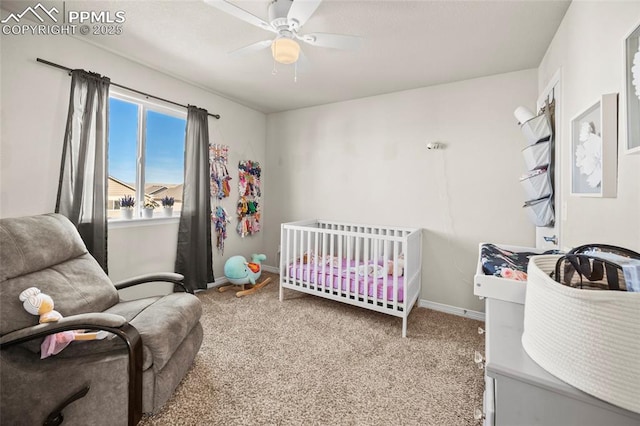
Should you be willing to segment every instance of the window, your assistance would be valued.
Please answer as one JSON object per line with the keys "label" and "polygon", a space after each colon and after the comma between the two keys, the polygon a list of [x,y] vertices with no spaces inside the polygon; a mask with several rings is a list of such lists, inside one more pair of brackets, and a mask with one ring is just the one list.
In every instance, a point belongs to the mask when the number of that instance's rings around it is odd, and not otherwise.
{"label": "window", "polygon": [[153,216],[165,216],[160,199],[171,196],[174,200],[173,215],[179,215],[182,207],[182,192],[184,180],[184,145],[186,126],[186,115],[160,105],[119,95],[112,95],[109,100],[108,202],[107,209],[109,219],[121,217],[121,199],[128,195],[135,198],[133,217],[138,218],[143,217],[143,207],[147,204],[157,205]]}

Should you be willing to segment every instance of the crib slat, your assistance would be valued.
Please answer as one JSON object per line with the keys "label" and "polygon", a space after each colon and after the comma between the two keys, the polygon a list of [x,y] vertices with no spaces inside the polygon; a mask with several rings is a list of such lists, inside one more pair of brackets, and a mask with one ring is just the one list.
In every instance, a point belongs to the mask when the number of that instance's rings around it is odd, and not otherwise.
{"label": "crib slat", "polygon": [[292,244],[293,242],[292,248],[293,268],[292,272],[294,281],[297,286],[300,282],[302,282],[302,276],[300,276],[298,281],[298,268],[297,239],[297,235],[299,231],[294,229],[292,234]]}
{"label": "crib slat", "polygon": [[[361,240],[360,257],[362,263],[367,263],[371,262],[368,251],[367,245],[368,245],[368,238],[364,236],[359,239]],[[365,276],[363,287],[363,301],[368,302],[369,286],[369,277]]]}
{"label": "crib slat", "polygon": [[[383,240],[383,247],[384,252],[383,259],[383,264],[388,265],[390,258],[389,240]],[[383,277],[383,293],[382,297],[385,308],[387,305],[387,292],[389,276],[387,273]],[[386,236],[387,233],[385,229],[384,235]]]}
{"label": "crib slat", "polygon": [[[330,235],[330,256],[328,260],[329,264],[329,270],[333,272],[333,261],[335,250],[334,252],[335,246],[335,237],[334,235]],[[330,272],[329,276],[330,286],[332,293],[334,289],[334,274]]]}
{"label": "crib slat", "polygon": [[327,233],[323,231],[322,236],[322,255],[321,259],[322,263],[322,276],[321,281],[322,279],[322,283],[323,294],[326,290],[326,274],[327,266],[326,262],[327,256]]}
{"label": "crib slat", "polygon": [[[354,261],[355,266],[365,259],[360,259],[360,253],[361,237],[355,238]],[[354,284],[356,296],[357,299],[359,296],[359,278],[357,275]],[[364,278],[365,281],[363,285],[363,300],[366,301],[367,291],[366,287],[366,283],[368,278],[366,274]],[[366,261],[364,261],[363,264],[366,264]]]}
{"label": "crib slat", "polygon": [[[369,239],[365,237],[362,238],[363,252],[363,256],[362,258],[363,262],[371,262],[371,259],[369,257]],[[368,276],[366,276],[365,281],[363,287],[363,299],[365,302],[368,301],[368,297],[370,290],[370,286],[371,284]],[[375,282],[375,279],[372,280]]]}
{"label": "crib slat", "polygon": [[397,241],[393,241],[393,270],[392,268],[393,275],[393,295],[392,297],[394,310],[397,310],[398,306],[398,280],[399,270],[398,266],[399,254],[399,245]]}
{"label": "crib slat", "polygon": [[[349,280],[349,254],[349,237],[345,235],[340,237],[342,244],[342,254],[340,257],[342,260],[343,270],[340,276],[343,277],[342,281],[342,285],[345,290],[345,294],[348,299],[350,293]],[[343,226],[342,228],[345,232],[349,232],[349,226]]]}
{"label": "crib slat", "polygon": [[297,254],[300,264],[300,272],[301,278],[300,276],[301,285],[306,285],[308,289],[308,276],[305,280],[304,271],[304,266],[303,262],[304,256],[304,242],[305,230],[299,230],[298,233],[299,242],[298,249],[298,254]]}
{"label": "crib slat", "polygon": [[[379,259],[381,255],[380,250],[379,241],[375,240],[372,237],[371,241],[373,253],[373,258],[375,259]],[[377,280],[372,282],[373,287],[373,297],[374,305],[377,306],[378,304],[378,282]],[[386,263],[383,258],[383,265],[387,264]],[[384,281],[384,276],[383,279]]]}
{"label": "crib slat", "polygon": [[306,231],[305,233],[307,241],[307,248],[305,253],[306,255],[307,262],[306,266],[307,270],[307,279],[309,283],[310,288],[314,287],[313,281],[314,282],[316,281],[311,279],[311,254],[312,256],[311,248],[311,233],[310,231]]}
{"label": "crib slat", "polygon": [[314,265],[313,270],[315,285],[316,290],[318,287],[318,261],[319,251],[318,253],[319,247],[318,248],[319,242],[319,232],[317,229],[314,234],[314,247],[313,251]]}
{"label": "crib slat", "polygon": [[342,285],[343,269],[343,263],[342,259],[344,258],[343,253],[343,238],[339,237],[338,238],[338,255],[337,253],[338,261],[338,272],[337,276],[338,284],[338,290],[340,294],[344,294],[342,291]]}
{"label": "crib slat", "polygon": [[287,251],[286,243],[287,239],[288,229],[284,224],[281,227],[281,233],[280,248],[279,246],[280,252],[280,274],[281,280],[287,281],[288,277],[288,259],[286,251]]}
{"label": "crib slat", "polygon": [[[355,247],[357,243],[357,238],[354,236],[349,236],[347,241],[348,245],[347,250],[349,260],[350,259],[347,263],[347,268],[349,268],[349,265],[353,264],[354,266],[358,264],[355,255]],[[357,300],[358,292],[358,285],[359,283],[357,274],[351,278],[353,289],[350,285],[351,292]],[[352,227],[351,227],[354,232],[353,225]]]}
{"label": "crib slat", "polygon": [[[286,248],[286,259],[285,261],[287,266],[286,267],[286,275],[288,281],[290,277],[290,267],[288,266],[291,258],[291,249],[290,245],[291,237],[291,229],[287,229],[286,234],[286,240],[285,244]],[[294,267],[295,269],[295,264]]]}

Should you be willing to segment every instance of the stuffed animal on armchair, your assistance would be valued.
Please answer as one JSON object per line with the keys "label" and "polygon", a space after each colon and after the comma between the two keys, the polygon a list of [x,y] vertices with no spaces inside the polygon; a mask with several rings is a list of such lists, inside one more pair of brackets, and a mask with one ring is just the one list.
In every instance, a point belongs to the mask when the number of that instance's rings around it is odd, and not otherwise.
{"label": "stuffed animal on armchair", "polygon": [[[40,316],[39,323],[43,323],[56,322],[63,318],[61,314],[54,309],[54,303],[52,298],[48,295],[43,293],[36,287],[31,287],[20,293],[19,300],[23,302],[23,306],[26,311],[31,314]],[[41,345],[41,359],[58,354],[74,340],[95,340],[104,339],[109,333],[105,331],[89,332],[82,330],[74,330],[72,331],[65,331],[46,336]]]}

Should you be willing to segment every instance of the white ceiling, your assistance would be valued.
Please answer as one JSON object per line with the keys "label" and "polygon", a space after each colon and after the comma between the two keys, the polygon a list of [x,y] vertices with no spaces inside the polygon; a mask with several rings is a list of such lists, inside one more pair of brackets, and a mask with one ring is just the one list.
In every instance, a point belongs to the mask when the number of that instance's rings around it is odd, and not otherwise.
{"label": "white ceiling", "polygon": [[[122,36],[85,36],[86,40],[129,58],[266,113],[294,109],[537,67],[553,37],[569,5],[569,1],[362,1],[324,0],[302,29],[301,34],[313,32],[357,35],[363,38],[362,47],[355,52],[301,45],[309,63],[307,69],[298,71],[298,80],[294,82],[294,66],[278,64],[276,75],[271,74],[274,64],[268,49],[244,56],[228,57],[228,52],[261,40],[272,38],[272,34],[198,1],[66,1],[66,10],[124,10],[126,15]],[[245,1],[231,0],[234,4],[267,21],[268,0]],[[2,1],[3,9],[20,12],[33,1]],[[60,5],[60,1],[40,1],[46,5]]]}

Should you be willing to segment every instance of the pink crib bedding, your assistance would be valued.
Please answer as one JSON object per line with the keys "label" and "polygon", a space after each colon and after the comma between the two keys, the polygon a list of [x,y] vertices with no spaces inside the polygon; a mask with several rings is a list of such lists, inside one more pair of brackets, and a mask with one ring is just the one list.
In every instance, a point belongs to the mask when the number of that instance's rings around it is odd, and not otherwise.
{"label": "pink crib bedding", "polygon": [[[350,293],[356,293],[356,283],[357,285],[357,293],[362,297],[365,293],[370,297],[374,297],[374,288],[378,299],[383,299],[385,292],[385,276],[379,276],[375,281],[372,275],[367,276],[359,274],[352,268],[363,264],[343,259],[341,268],[318,264],[304,264],[298,263],[289,265],[289,276],[318,285],[324,284],[324,287],[336,289],[340,288],[343,292],[347,292],[347,281]],[[387,301],[393,301],[393,275],[386,275],[386,295]],[[398,302],[403,302],[404,298],[404,276],[398,276]]]}

